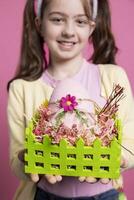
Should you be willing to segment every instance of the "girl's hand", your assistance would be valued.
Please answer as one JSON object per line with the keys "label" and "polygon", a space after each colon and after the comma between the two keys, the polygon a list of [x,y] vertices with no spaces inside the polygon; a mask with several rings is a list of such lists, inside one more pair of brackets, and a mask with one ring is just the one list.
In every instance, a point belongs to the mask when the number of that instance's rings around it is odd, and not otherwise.
{"label": "girl's hand", "polygon": [[[54,184],[57,182],[60,182],[62,180],[62,176],[58,175],[45,175],[45,177],[49,183]],[[37,183],[39,180],[39,175],[37,174],[30,174],[30,177],[33,182]],[[21,162],[24,162],[24,158],[25,150],[23,150],[19,152],[18,157]]]}
{"label": "girl's hand", "polygon": [[104,184],[108,184],[110,180],[111,179],[106,178],[102,178],[100,179],[92,177],[80,177],[78,178],[80,182],[87,181],[85,182],[91,183],[95,183],[99,181]]}
{"label": "girl's hand", "polygon": [[45,177],[49,183],[54,184],[57,182],[60,182],[62,180],[62,176],[60,175],[45,175]]}
{"label": "girl's hand", "polygon": [[[59,182],[62,180],[62,176],[58,175],[44,175],[48,182],[52,184],[56,184],[54,183]],[[30,174],[31,178],[32,181],[36,183],[39,181],[39,175],[37,174]]]}
{"label": "girl's hand", "polygon": [[95,183],[99,181],[104,184],[105,184],[109,183],[110,179],[105,178],[101,179],[98,179],[94,177],[80,177],[78,178],[80,182],[87,181],[85,182],[91,183]]}
{"label": "girl's hand", "polygon": [[[80,182],[84,182],[85,181],[89,183],[95,183],[99,180],[97,178],[91,177],[80,177],[78,178]],[[122,170],[126,168],[127,168],[128,164],[127,160],[122,156],[121,163],[121,168]],[[99,179],[100,182],[104,184],[108,184],[110,180],[111,179],[106,178],[103,178]]]}
{"label": "girl's hand", "polygon": [[84,182],[85,181],[89,183],[96,183],[97,181],[97,179],[93,177],[83,177],[85,176],[81,177],[78,178],[80,182]]}

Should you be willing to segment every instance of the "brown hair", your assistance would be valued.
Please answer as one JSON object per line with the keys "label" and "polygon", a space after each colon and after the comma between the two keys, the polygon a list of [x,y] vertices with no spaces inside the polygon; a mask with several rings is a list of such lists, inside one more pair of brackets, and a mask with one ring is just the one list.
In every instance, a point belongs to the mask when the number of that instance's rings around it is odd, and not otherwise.
{"label": "brown hair", "polygon": [[[12,80],[10,80],[7,87],[9,88],[10,83],[14,80],[20,78],[30,81],[32,81],[38,79],[42,74],[44,70],[47,66],[46,55],[44,49],[44,42],[35,24],[35,17],[36,19],[34,8],[34,0],[27,0],[27,1],[24,12],[23,27],[22,41],[21,48],[20,61],[19,63],[17,72],[15,76]],[[94,50],[93,54],[90,59],[93,63],[98,64],[115,64],[115,55],[117,52],[117,47],[116,47],[114,38],[111,31],[111,24],[110,11],[109,7],[108,0],[98,0],[98,13],[96,19],[96,27],[90,39],[90,42],[92,39]],[[92,0],[90,0],[91,4],[89,5],[89,0],[84,1],[82,0],[84,7],[86,13],[87,11],[87,7],[90,7],[89,14],[90,17],[91,15],[91,9],[93,4]],[[49,1],[47,0],[43,0],[41,12],[41,20],[43,17],[43,13]],[[87,6],[87,2],[89,6]]]}
{"label": "brown hair", "polygon": [[92,39],[94,50],[94,52],[92,56],[91,55],[91,60],[96,64],[115,64],[115,56],[118,50],[115,43],[114,37],[111,30],[111,17],[110,10],[108,2],[108,0],[98,0],[98,11],[96,21],[96,27],[92,35]]}

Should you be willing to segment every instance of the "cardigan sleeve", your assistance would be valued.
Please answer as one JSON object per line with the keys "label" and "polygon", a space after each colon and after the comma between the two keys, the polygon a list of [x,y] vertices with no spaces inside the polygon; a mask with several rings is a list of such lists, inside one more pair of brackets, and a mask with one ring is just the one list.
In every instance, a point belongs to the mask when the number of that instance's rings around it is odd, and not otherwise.
{"label": "cardigan sleeve", "polygon": [[9,131],[10,151],[10,161],[11,169],[15,175],[19,177],[21,179],[27,180],[30,178],[24,172],[24,164],[18,159],[18,155],[19,151],[24,150],[24,139],[25,123],[24,114],[23,116],[24,110],[23,93],[23,89],[22,84],[20,84],[19,80],[16,80],[12,82],[10,86],[8,99],[7,114],[9,127]]}
{"label": "cardigan sleeve", "polygon": [[[123,131],[122,140],[122,144],[125,148],[122,147],[122,153],[124,157],[128,162],[128,168],[134,168],[134,100],[132,91],[129,80],[128,79],[126,72],[122,69],[120,69],[119,76],[118,76],[121,83],[119,84],[124,87],[125,98],[124,99],[120,101],[119,116],[122,119],[123,123]],[[129,152],[131,151],[132,153]],[[127,149],[129,150],[126,150]]]}

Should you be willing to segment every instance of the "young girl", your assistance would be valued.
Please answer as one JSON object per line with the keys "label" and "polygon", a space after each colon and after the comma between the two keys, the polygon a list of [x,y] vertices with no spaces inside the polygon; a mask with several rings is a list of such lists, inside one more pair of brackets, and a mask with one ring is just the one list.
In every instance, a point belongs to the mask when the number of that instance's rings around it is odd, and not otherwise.
{"label": "young girl", "polygon": [[[92,178],[90,177],[65,177],[50,175],[46,175],[42,176],[25,174],[23,161],[25,129],[28,124],[28,120],[32,117],[35,111],[45,99],[50,99],[53,90],[59,81],[68,78],[75,80],[82,85],[100,102],[107,98],[113,88],[113,84],[119,84],[125,88],[125,93],[126,97],[120,102],[119,115],[123,123],[123,147],[129,147],[130,151],[134,151],[134,137],[133,133],[134,125],[134,103],[130,85],[126,74],[123,69],[115,65],[115,57],[117,50],[111,30],[110,12],[107,0],[100,1],[96,0],[27,0],[24,15],[24,23],[20,62],[16,76],[9,82],[8,86],[9,90],[8,113],[8,118],[10,130],[10,153],[11,167],[15,174],[20,178],[21,182],[20,186],[15,196],[15,200],[44,200],[81,199],[85,199],[89,200],[93,199],[110,200],[118,199],[118,192],[114,188],[122,187],[121,178],[115,181]],[[122,154],[123,158],[122,167],[127,169],[134,167],[134,160],[132,154],[128,151],[122,148]],[[91,57],[92,64],[83,58],[83,50],[88,41],[93,44],[94,51]],[[49,50],[49,63],[44,48],[45,43]]]}

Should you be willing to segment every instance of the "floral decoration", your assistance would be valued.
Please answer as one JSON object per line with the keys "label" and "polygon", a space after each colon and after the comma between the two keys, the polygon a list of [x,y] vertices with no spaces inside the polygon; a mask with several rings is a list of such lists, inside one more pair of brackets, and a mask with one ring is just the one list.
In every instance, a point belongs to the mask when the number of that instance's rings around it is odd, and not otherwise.
{"label": "floral decoration", "polygon": [[73,111],[76,107],[78,104],[76,100],[76,97],[75,96],[71,96],[69,93],[68,95],[65,96],[67,97],[63,97],[61,98],[59,104],[60,102],[60,107],[64,109],[65,112],[69,111]]}
{"label": "floral decoration", "polygon": [[[106,103],[102,109],[96,103],[92,101],[94,104],[95,110],[94,114],[90,113],[84,113],[78,109],[77,105],[81,101],[91,101],[88,99],[76,99],[76,97],[69,94],[62,98],[56,102],[51,102],[57,106],[58,104],[60,110],[55,119],[55,123],[52,123],[51,118],[53,114],[53,110],[51,110],[49,106],[51,103],[45,103],[41,105],[33,118],[33,125],[34,123],[33,133],[35,134],[37,141],[42,142],[43,136],[48,135],[50,136],[54,144],[58,144],[62,138],[66,139],[70,145],[75,145],[76,141],[81,137],[86,145],[92,145],[95,139],[98,138],[102,141],[102,145],[105,146],[109,145],[114,138],[118,136],[118,131],[116,125],[116,120],[118,117],[118,112],[119,106],[118,102],[124,97],[124,88],[119,85],[115,85]],[[71,128],[67,127],[63,122],[64,116],[70,111],[74,113],[77,118],[81,123],[81,127],[78,127],[77,124],[73,124]],[[88,120],[89,115],[93,119],[94,123],[89,125]]]}

